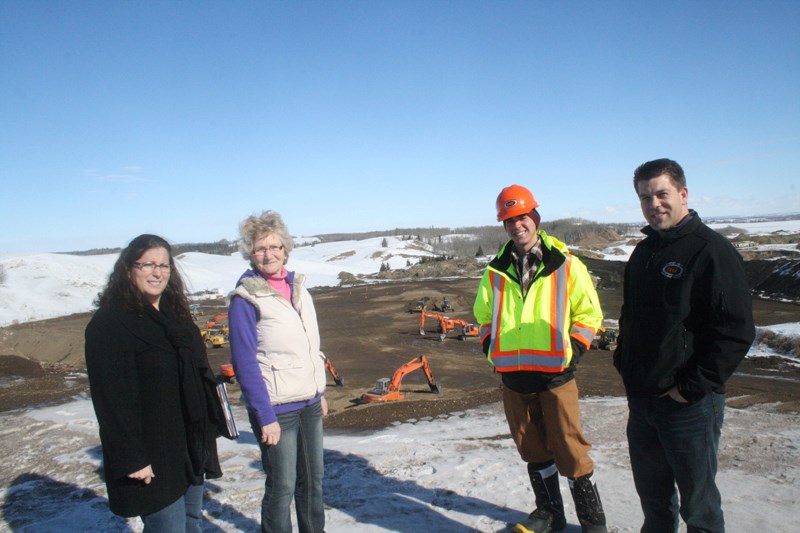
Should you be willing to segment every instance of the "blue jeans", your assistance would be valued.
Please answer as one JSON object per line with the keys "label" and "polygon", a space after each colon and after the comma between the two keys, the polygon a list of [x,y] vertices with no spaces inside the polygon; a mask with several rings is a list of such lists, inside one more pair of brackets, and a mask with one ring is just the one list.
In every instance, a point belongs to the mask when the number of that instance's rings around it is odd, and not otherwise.
{"label": "blue jeans", "polygon": [[200,526],[204,486],[200,485],[190,485],[185,494],[168,506],[152,514],[141,516],[144,526],[143,533],[199,533],[201,530]]}
{"label": "blue jeans", "polygon": [[724,521],[720,494],[715,482],[719,441],[724,417],[725,395],[710,393],[696,402],[685,404],[677,402],[668,397],[652,398],[628,398],[629,412],[627,431],[633,476],[644,514],[642,533],[677,533],[679,513],[687,525],[687,532],[724,532]]}
{"label": "blue jeans", "polygon": [[299,410],[277,415],[281,431],[279,444],[268,446],[260,441],[260,428],[254,418],[250,418],[254,433],[259,440],[263,468],[266,474],[265,493],[262,501],[261,530],[267,533],[292,533],[290,505],[294,497],[299,533],[322,533],[324,529],[324,515],[322,482],[324,474],[323,457],[323,429],[321,403],[317,402]]}

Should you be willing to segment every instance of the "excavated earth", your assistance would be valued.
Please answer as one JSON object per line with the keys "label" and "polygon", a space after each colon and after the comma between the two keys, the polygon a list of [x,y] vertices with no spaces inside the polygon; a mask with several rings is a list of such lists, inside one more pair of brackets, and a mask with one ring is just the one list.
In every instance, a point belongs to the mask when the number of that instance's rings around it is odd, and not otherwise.
{"label": "excavated earth", "polygon": [[[312,290],[319,319],[323,348],[345,385],[337,387],[329,374],[327,394],[331,412],[326,422],[327,428],[364,429],[381,427],[403,420],[433,417],[499,400],[499,379],[484,359],[477,338],[458,339],[454,336],[440,341],[434,324],[426,323],[426,336],[419,335],[419,313],[409,311],[418,300],[425,298],[432,304],[447,298],[454,309],[448,316],[472,322],[471,307],[478,279],[452,279],[394,281],[353,287],[321,288]],[[83,358],[83,333],[91,314],[87,313],[0,328],[0,411],[61,402],[88,391]],[[729,382],[728,403],[737,407],[766,403],[775,404],[778,410],[800,412],[800,369],[780,357],[746,359]],[[612,365],[610,351],[590,350],[579,365],[577,380],[583,395],[623,396],[621,381]],[[358,399],[382,377],[390,377],[399,366],[424,354],[441,389],[439,394],[432,393],[422,371],[411,372],[401,381],[405,400],[381,404],[361,404]],[[800,304],[754,299],[755,323],[760,326],[800,321]],[[621,295],[618,289],[604,287],[601,282],[599,290],[605,316],[615,319],[619,313]],[[214,369],[230,360],[229,348],[210,349],[209,357]],[[224,310],[224,301],[210,302],[204,309],[206,318]],[[234,383],[228,387],[235,402],[239,399],[238,385]]]}

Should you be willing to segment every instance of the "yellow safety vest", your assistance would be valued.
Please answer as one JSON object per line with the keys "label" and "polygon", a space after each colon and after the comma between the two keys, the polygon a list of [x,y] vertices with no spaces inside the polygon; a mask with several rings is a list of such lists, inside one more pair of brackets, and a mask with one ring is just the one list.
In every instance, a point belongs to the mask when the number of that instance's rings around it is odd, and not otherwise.
{"label": "yellow safety vest", "polygon": [[[597,294],[586,266],[576,257],[571,254],[563,243],[540,230],[538,233],[546,250],[544,262],[540,265],[533,283],[524,299],[513,262],[504,270],[498,269],[500,257],[510,255],[510,241],[487,268],[482,277],[473,309],[474,314],[481,327],[481,339],[490,338],[488,360],[499,372],[532,371],[555,373],[562,372],[569,366],[572,357],[571,336],[589,348],[596,332],[602,323],[602,312]],[[563,255],[564,260],[555,270],[543,275],[547,260],[551,265]]]}

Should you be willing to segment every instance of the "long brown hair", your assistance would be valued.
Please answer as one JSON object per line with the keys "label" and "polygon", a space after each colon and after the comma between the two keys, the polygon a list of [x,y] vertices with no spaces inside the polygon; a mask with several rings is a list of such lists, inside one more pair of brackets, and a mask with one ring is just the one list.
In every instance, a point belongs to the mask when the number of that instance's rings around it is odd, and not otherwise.
{"label": "long brown hair", "polygon": [[178,317],[191,318],[191,314],[183,280],[175,264],[170,244],[164,238],[150,234],[142,234],[133,239],[121,253],[115,264],[105,287],[98,295],[95,302],[98,307],[108,306],[114,303],[120,304],[130,311],[138,313],[144,313],[144,305],[142,295],[130,278],[130,271],[146,251],[155,248],[163,248],[167,250],[169,256],[170,274],[166,288],[161,296],[160,305],[167,305]]}

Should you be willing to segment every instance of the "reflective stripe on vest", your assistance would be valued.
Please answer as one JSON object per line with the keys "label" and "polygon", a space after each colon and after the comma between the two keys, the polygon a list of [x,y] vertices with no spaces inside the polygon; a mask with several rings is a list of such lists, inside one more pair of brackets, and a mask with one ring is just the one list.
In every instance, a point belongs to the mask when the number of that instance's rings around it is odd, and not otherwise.
{"label": "reflective stripe on vest", "polygon": [[571,258],[567,257],[565,262],[554,272],[540,282],[550,284],[550,294],[548,323],[549,327],[549,346],[545,348],[517,348],[503,351],[498,327],[502,322],[503,299],[506,294],[505,285],[508,281],[505,277],[494,271],[489,272],[493,293],[492,319],[491,324],[483,327],[490,328],[491,339],[490,344],[490,359],[498,372],[521,371],[561,372],[566,368],[568,355],[567,337],[564,332],[567,324],[568,294],[567,290]]}

